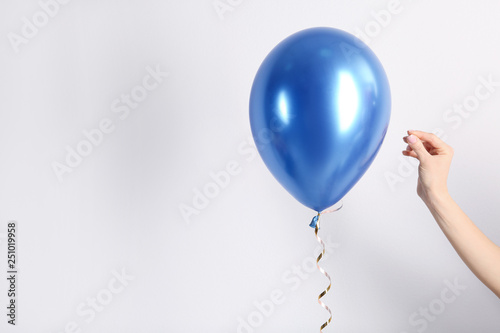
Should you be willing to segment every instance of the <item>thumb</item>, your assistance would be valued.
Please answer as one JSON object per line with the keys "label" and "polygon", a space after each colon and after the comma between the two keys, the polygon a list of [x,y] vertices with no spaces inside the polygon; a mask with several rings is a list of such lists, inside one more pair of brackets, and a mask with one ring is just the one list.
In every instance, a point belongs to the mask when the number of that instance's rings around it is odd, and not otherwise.
{"label": "thumb", "polygon": [[424,160],[430,155],[423,145],[422,141],[416,136],[414,135],[410,135],[407,137],[407,141],[409,145],[416,154],[418,159],[422,162]]}

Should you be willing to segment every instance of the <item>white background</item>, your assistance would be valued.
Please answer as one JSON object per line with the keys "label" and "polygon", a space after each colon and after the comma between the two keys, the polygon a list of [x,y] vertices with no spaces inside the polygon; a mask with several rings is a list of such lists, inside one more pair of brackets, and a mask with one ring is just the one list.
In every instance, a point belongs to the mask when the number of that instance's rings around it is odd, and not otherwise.
{"label": "white background", "polygon": [[[0,228],[1,253],[0,332],[238,332],[239,319],[252,324],[239,332],[317,332],[328,315],[317,303],[317,295],[328,285],[326,279],[308,266],[318,246],[309,223],[315,213],[299,204],[274,180],[258,156],[251,154],[248,103],[252,80],[264,56],[286,36],[308,27],[327,26],[354,32],[367,29],[371,37],[367,41],[384,65],[391,85],[393,104],[390,126],[382,149],[367,173],[345,197],[343,210],[324,216],[320,235],[334,245],[323,265],[333,278],[332,290],[324,299],[334,312],[333,322],[324,332],[498,332],[500,328],[500,302],[464,265],[416,194],[416,169],[401,156],[406,129],[438,130],[456,151],[449,178],[449,191],[462,208],[493,241],[500,245],[500,196],[498,166],[500,85],[466,117],[453,113],[444,118],[453,105],[473,100],[480,76],[500,82],[500,6],[497,1],[400,1],[396,12],[380,26],[373,15],[392,8],[389,1],[298,1],[230,0],[231,9],[218,15],[211,1],[118,1],[74,0],[60,7],[36,33],[17,46],[11,42],[14,33],[22,38],[22,27],[42,10],[38,1],[0,1]],[[6,324],[6,227],[8,220],[18,220],[18,326]],[[68,146],[74,149],[85,139],[83,132],[97,128],[105,117],[115,126],[61,182],[52,168],[55,161],[64,165]],[[170,74],[123,120],[111,109],[114,100],[140,86],[148,70],[157,68]],[[233,159],[241,171],[197,213],[186,220],[180,213],[181,205],[193,206],[194,193],[213,181],[210,174],[220,172]],[[449,293],[445,280],[466,287],[457,294]],[[130,278],[124,285],[115,280],[113,272],[125,272]],[[282,293],[281,303],[269,306],[271,292]],[[94,297],[105,303],[93,311],[89,303]],[[292,268],[306,263],[306,272],[296,276]],[[418,313],[430,307],[431,320]],[[255,301],[265,307],[259,314]]]}

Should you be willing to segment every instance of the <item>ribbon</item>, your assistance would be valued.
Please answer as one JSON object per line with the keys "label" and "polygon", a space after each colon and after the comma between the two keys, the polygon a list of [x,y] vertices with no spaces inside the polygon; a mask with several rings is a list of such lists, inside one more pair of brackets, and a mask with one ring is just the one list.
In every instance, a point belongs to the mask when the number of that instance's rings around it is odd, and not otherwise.
{"label": "ribbon", "polygon": [[329,284],[327,288],[323,291],[322,291],[318,297],[318,302],[323,308],[329,312],[330,316],[326,322],[322,324],[320,329],[320,333],[323,333],[323,329],[328,325],[329,325],[332,319],[332,312],[330,308],[321,300],[327,293],[331,287],[331,278],[327,272],[321,267],[320,268],[319,262],[323,257],[325,255],[326,249],[325,243],[323,241],[318,235],[318,232],[320,228],[320,218],[321,214],[324,214],[337,211],[343,207],[343,202],[340,207],[331,210],[319,212],[312,220],[310,226],[315,229],[315,234],[316,238],[322,247],[322,251],[317,258],[316,263],[318,269],[324,276],[328,278]]}

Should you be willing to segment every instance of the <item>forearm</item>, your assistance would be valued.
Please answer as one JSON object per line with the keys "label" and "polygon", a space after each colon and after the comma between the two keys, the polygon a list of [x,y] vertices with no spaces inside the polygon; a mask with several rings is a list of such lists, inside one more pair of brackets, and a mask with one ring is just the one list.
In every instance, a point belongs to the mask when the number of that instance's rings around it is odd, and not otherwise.
{"label": "forearm", "polygon": [[442,230],[460,257],[475,275],[500,298],[500,247],[496,245],[483,233],[479,229],[458,206],[448,193],[434,196],[424,201]]}

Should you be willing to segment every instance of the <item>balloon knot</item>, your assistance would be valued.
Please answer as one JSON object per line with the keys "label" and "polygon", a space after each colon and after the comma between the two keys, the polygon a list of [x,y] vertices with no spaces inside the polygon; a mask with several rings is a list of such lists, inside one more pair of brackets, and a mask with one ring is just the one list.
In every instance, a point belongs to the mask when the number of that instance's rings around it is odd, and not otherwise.
{"label": "balloon knot", "polygon": [[313,228],[315,228],[317,223],[319,214],[315,216],[314,216],[309,226]]}

